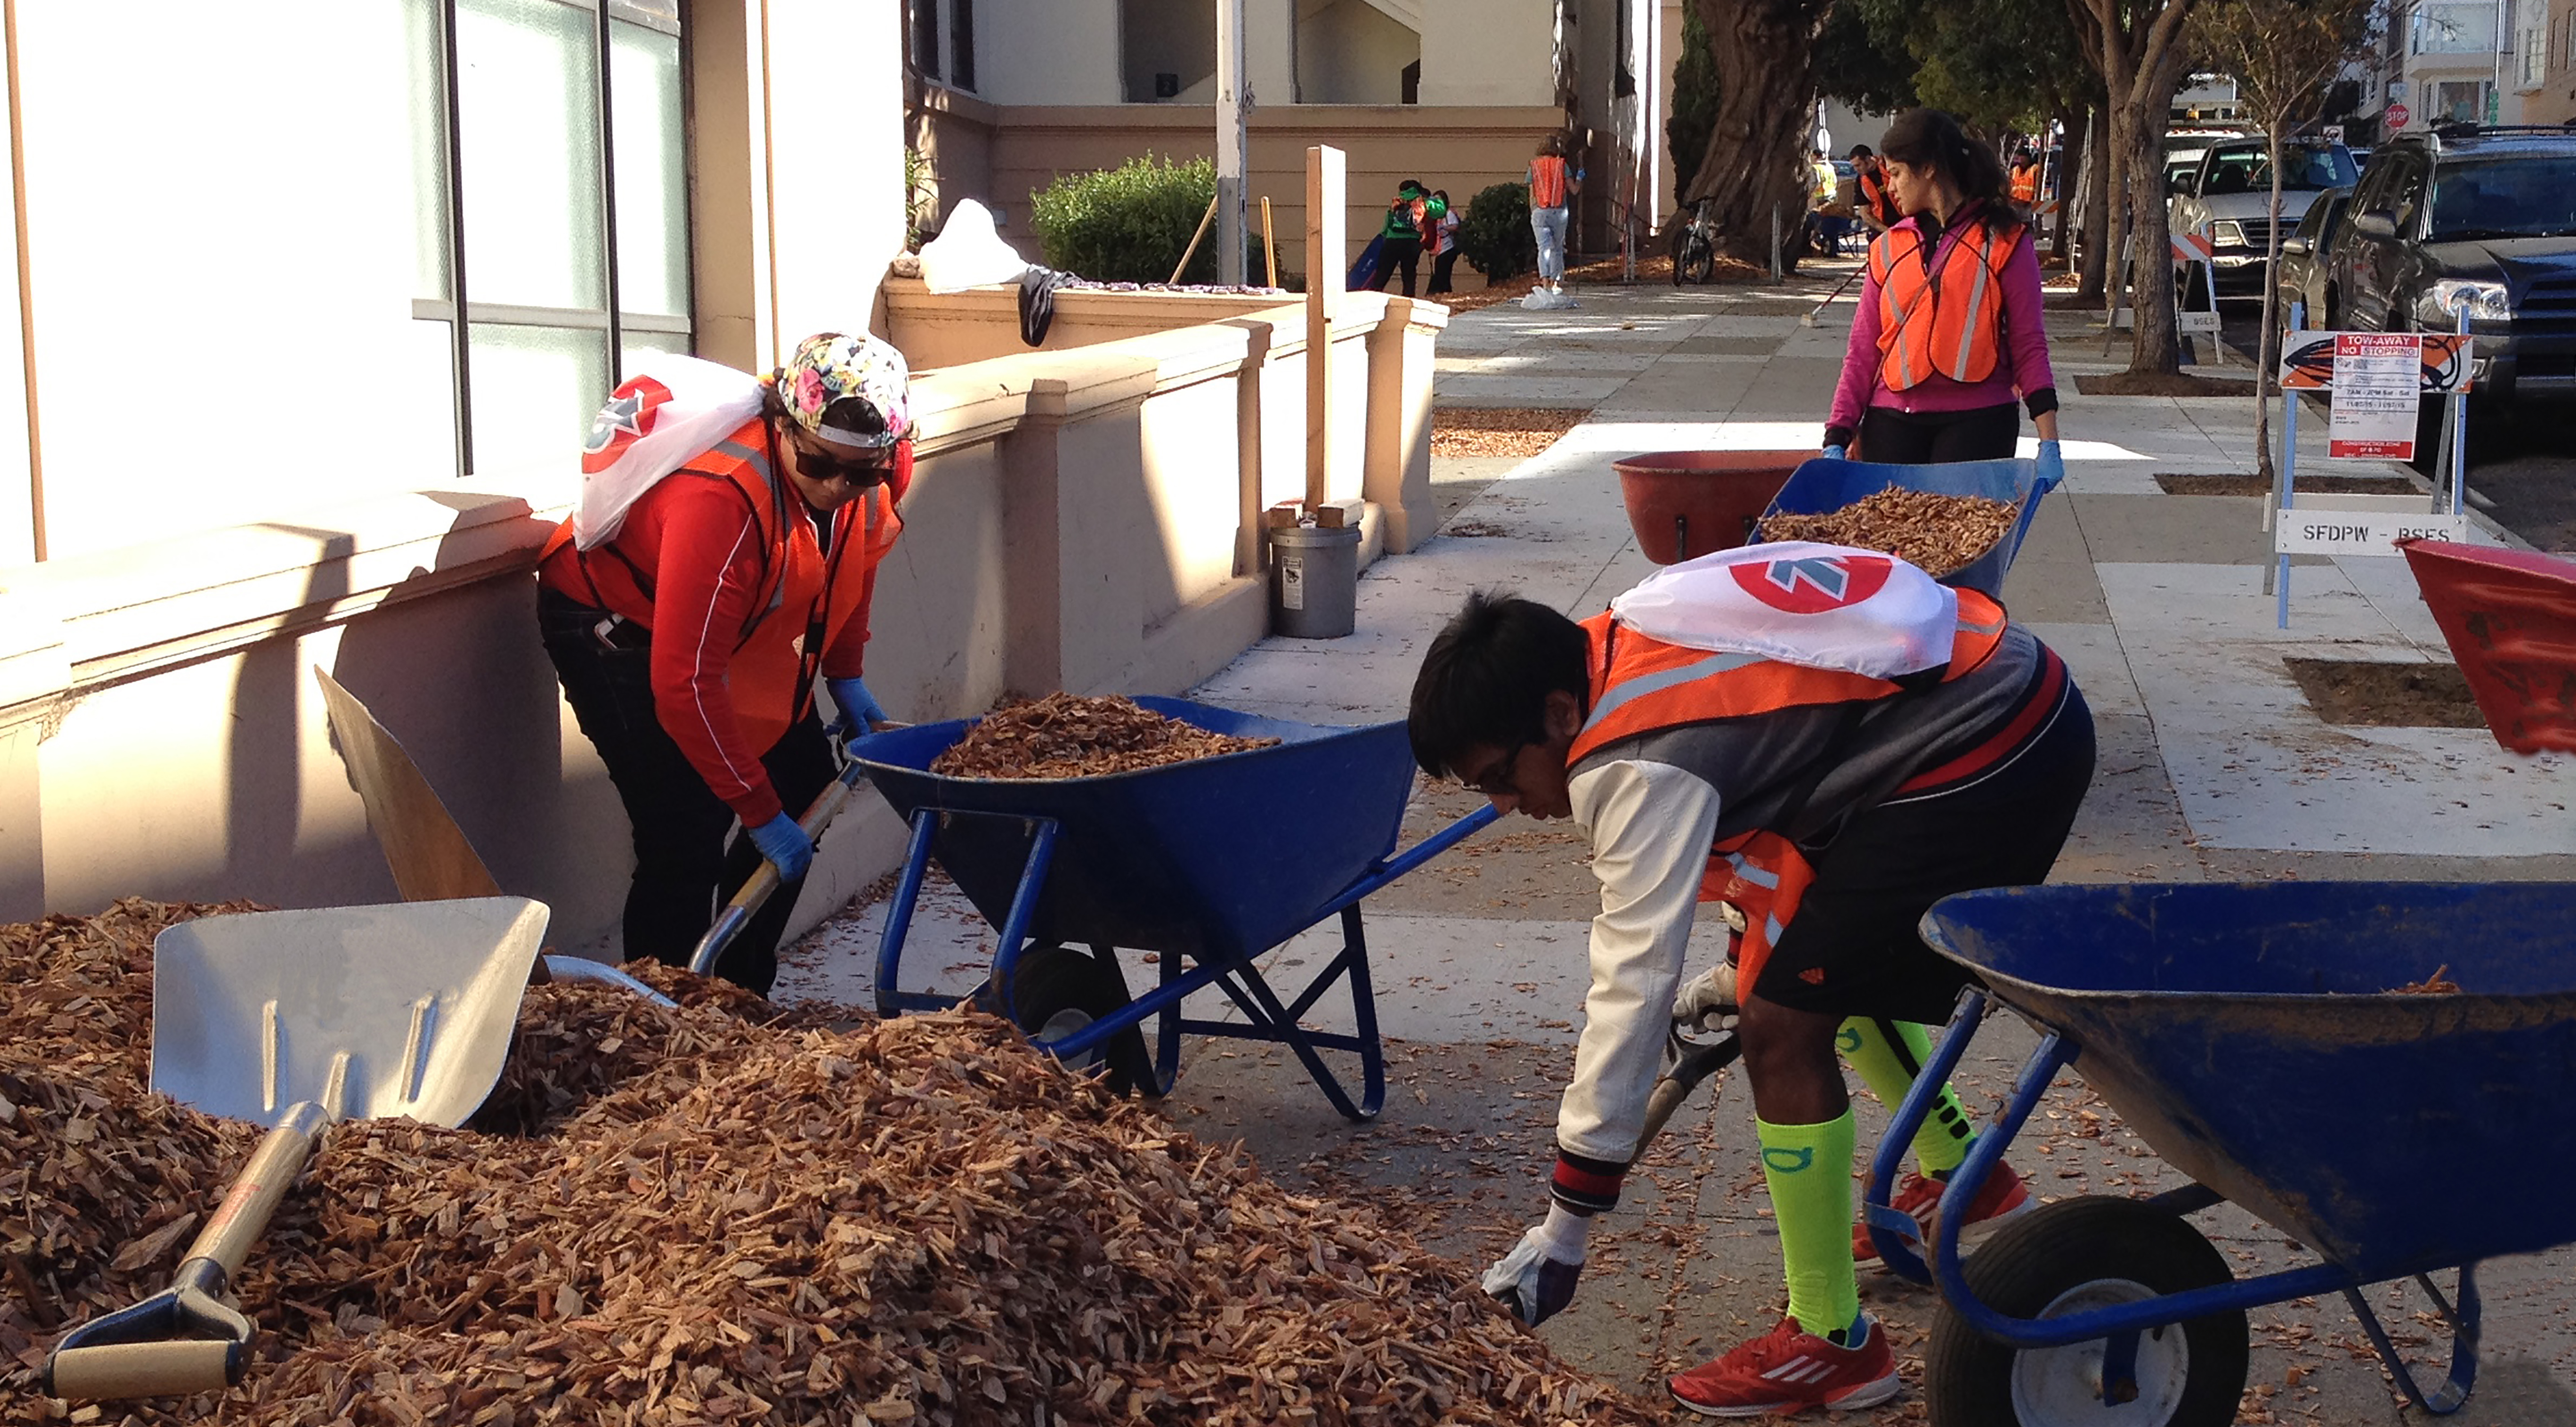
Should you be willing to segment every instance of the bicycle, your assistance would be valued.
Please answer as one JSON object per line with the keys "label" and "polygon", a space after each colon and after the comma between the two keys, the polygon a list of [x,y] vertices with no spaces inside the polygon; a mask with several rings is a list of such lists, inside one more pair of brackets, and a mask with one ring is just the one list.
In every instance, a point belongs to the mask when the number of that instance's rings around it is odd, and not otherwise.
{"label": "bicycle", "polygon": [[1686,280],[1703,285],[1710,281],[1715,271],[1715,225],[1707,218],[1707,199],[1692,206],[1688,217],[1674,229],[1671,245],[1673,262],[1672,282],[1679,286]]}

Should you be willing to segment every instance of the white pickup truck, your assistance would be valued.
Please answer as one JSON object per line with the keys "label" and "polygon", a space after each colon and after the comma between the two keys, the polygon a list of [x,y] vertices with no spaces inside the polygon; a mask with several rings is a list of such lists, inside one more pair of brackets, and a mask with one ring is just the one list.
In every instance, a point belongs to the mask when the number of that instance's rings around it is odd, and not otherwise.
{"label": "white pickup truck", "polygon": [[[2251,138],[2214,142],[2196,167],[2172,179],[2168,218],[2175,236],[2194,235],[2209,243],[2218,297],[2260,299],[2266,282],[2272,179],[2267,140]],[[2284,145],[2280,219],[2286,236],[2321,193],[2355,183],[2360,170],[2343,145],[2296,137]]]}

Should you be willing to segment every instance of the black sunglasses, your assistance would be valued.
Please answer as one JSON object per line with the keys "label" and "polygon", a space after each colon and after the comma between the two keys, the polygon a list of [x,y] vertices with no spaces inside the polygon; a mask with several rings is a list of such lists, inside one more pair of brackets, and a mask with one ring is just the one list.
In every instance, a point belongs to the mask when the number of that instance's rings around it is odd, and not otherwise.
{"label": "black sunglasses", "polygon": [[847,460],[822,453],[799,438],[793,441],[800,472],[817,481],[837,480],[854,488],[865,490],[886,482],[894,470],[891,461]]}

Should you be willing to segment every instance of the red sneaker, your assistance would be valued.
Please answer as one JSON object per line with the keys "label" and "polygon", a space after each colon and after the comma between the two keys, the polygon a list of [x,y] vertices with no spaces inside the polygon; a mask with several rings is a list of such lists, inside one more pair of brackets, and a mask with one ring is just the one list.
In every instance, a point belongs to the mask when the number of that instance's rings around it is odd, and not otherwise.
{"label": "red sneaker", "polygon": [[[2034,1207],[2024,1181],[2008,1164],[1998,1163],[1971,1203],[1967,1223],[1962,1226],[1962,1238],[1981,1237],[1998,1221]],[[1890,1206],[1913,1217],[1924,1243],[1930,1243],[1935,1215],[1946,1183],[1909,1170],[1900,1180]],[[1876,1261],[1881,1257],[1864,1220],[1855,1223],[1852,1247],[1856,1264]]]}
{"label": "red sneaker", "polygon": [[1742,1344],[1708,1364],[1668,1379],[1668,1387],[1680,1405],[1707,1416],[1734,1417],[1795,1413],[1818,1405],[1837,1412],[1878,1406],[1895,1397],[1901,1386],[1891,1351],[1869,1315],[1862,1314],[1851,1333],[1858,1340],[1846,1348],[1803,1330],[1795,1318],[1786,1318],[1768,1335]]}

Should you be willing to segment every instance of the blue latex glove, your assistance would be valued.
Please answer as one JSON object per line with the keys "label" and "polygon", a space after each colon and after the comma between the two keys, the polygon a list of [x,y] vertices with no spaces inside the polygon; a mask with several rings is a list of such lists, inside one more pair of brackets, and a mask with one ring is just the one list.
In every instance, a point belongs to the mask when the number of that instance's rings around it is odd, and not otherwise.
{"label": "blue latex glove", "polygon": [[1500,1301],[1521,1321],[1534,1327],[1570,1305],[1584,1260],[1588,1221],[1553,1206],[1548,1221],[1529,1229],[1507,1255],[1484,1272],[1480,1285],[1484,1292]]}
{"label": "blue latex glove", "polygon": [[797,821],[782,812],[764,824],[748,829],[748,836],[764,856],[778,868],[782,880],[792,882],[802,878],[809,869],[813,858],[814,845]]}
{"label": "blue latex glove", "polygon": [[2039,441],[2036,460],[2037,472],[2037,488],[2042,491],[2053,487],[2062,482],[2066,475],[2059,441],[2052,439]]}
{"label": "blue latex glove", "polygon": [[1845,446],[1839,445],[1827,445],[1822,448],[1821,454],[1823,458],[1837,460],[1847,459]]}
{"label": "blue latex glove", "polygon": [[851,737],[864,736],[877,723],[890,721],[890,717],[859,677],[827,679],[826,688],[842,716],[830,730]]}

